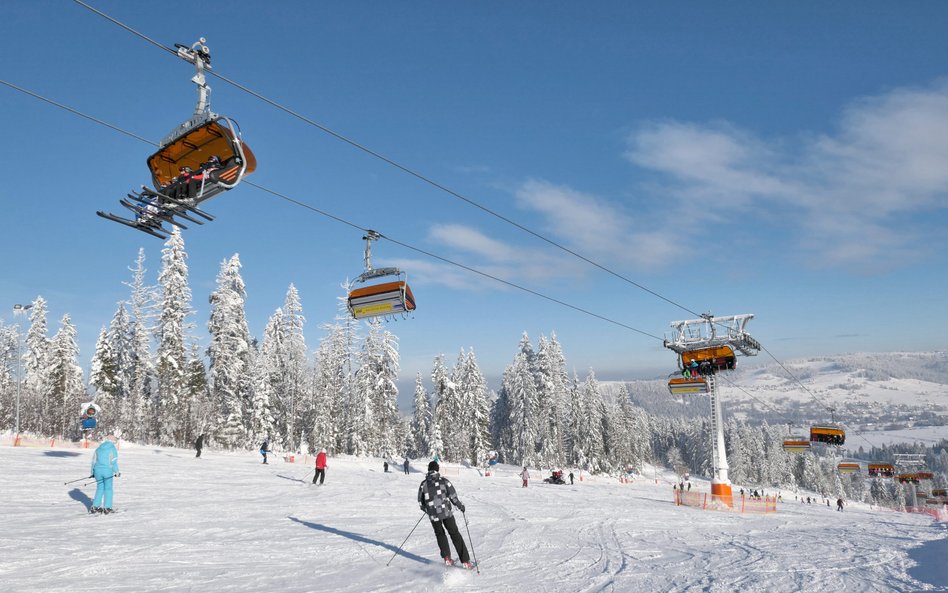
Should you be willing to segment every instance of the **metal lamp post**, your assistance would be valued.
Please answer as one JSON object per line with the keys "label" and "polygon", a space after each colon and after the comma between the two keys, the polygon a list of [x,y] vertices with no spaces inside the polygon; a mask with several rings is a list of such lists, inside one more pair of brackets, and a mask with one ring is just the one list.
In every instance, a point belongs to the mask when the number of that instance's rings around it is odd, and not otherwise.
{"label": "metal lamp post", "polygon": [[[15,437],[19,435],[20,429],[20,398],[22,378],[22,372],[21,368],[22,362],[21,341],[18,323],[17,330],[17,374],[16,395],[15,418]],[[14,316],[24,313],[32,307],[32,303],[28,305],[16,304],[13,307]]]}

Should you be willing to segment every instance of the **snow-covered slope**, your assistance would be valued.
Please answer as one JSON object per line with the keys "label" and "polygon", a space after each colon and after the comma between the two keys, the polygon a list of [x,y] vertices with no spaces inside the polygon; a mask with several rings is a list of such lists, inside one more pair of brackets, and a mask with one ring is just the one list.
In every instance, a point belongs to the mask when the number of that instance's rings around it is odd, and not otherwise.
{"label": "snow-covered slope", "polygon": [[776,515],[761,516],[708,512],[673,505],[670,485],[659,476],[627,485],[603,478],[567,486],[542,485],[535,480],[523,490],[513,468],[503,468],[490,478],[466,468],[446,468],[465,505],[480,574],[441,567],[432,530],[425,519],[406,542],[403,554],[391,558],[422,515],[415,500],[422,461],[409,474],[382,472],[382,461],[332,458],[324,486],[308,484],[308,466],[280,462],[263,466],[254,454],[206,451],[200,460],[189,451],[123,445],[121,450],[122,477],[116,479],[116,515],[92,516],[85,514],[94,487],[63,486],[64,481],[88,475],[91,451],[0,447],[2,513],[0,517],[0,592],[23,593],[89,590],[104,592],[342,592],[483,591],[488,592],[701,591],[741,592],[866,591],[906,592],[948,587],[943,561],[948,551],[946,528],[924,516],[849,507],[842,514],[822,505],[802,505],[788,492]]}

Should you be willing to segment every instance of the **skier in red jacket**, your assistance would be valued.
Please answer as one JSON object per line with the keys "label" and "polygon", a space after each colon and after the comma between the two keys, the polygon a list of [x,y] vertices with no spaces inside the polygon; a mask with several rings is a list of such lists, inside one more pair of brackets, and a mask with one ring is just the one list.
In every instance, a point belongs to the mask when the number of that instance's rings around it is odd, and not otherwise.
{"label": "skier in red jacket", "polygon": [[325,470],[327,466],[327,456],[326,449],[322,448],[316,456],[315,465],[315,472],[313,480],[313,484],[322,484],[325,477]]}

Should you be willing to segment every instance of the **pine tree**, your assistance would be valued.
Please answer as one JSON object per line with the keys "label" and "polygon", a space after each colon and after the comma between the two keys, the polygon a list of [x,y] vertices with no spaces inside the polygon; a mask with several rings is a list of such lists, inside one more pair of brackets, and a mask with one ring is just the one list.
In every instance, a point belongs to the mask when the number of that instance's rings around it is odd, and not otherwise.
{"label": "pine tree", "polygon": [[133,440],[143,441],[154,438],[153,425],[146,420],[151,416],[153,368],[150,347],[150,313],[154,305],[154,289],[145,284],[144,249],[141,248],[133,272],[133,280],[129,285],[131,289],[130,307],[132,320],[129,334],[130,348],[129,373],[131,378],[127,421],[131,434],[124,436]]}
{"label": "pine tree", "polygon": [[79,414],[79,406],[85,399],[82,370],[78,363],[79,350],[76,340],[76,331],[67,313],[60,322],[61,327],[52,341],[47,371],[49,390],[46,394],[47,430],[59,435],[63,438],[70,438],[77,433],[76,420]]}
{"label": "pine tree", "polygon": [[490,404],[488,400],[486,379],[479,370],[474,351],[470,350],[464,359],[460,376],[462,391],[465,395],[462,399],[462,421],[468,429],[467,434],[466,455],[474,465],[480,465],[486,461],[488,452],[492,449],[489,426],[490,422]]}
{"label": "pine tree", "polygon": [[132,426],[131,394],[134,372],[132,361],[132,343],[130,322],[124,301],[119,303],[108,328],[108,340],[110,349],[113,355],[116,369],[116,378],[114,408],[110,410],[103,410],[103,415],[109,417],[110,426],[114,429],[119,429],[128,439],[133,436]]}
{"label": "pine tree", "polygon": [[430,443],[432,419],[431,405],[429,396],[423,385],[421,373],[417,372],[416,377],[412,418],[410,426],[410,440],[409,455],[416,458],[428,455],[431,449]]}
{"label": "pine tree", "polygon": [[115,354],[108,339],[108,333],[106,328],[102,327],[96,344],[95,351],[90,366],[89,386],[94,390],[94,400],[101,409],[109,411],[97,420],[100,433],[109,433],[114,426],[115,412],[117,407],[119,382],[118,370]]}
{"label": "pine tree", "polygon": [[287,428],[289,446],[293,451],[299,448],[302,431],[305,424],[312,421],[313,404],[310,380],[311,376],[308,367],[308,354],[303,331],[305,320],[299,295],[294,285],[289,285],[282,310],[283,336],[283,352],[284,386],[289,405]]}
{"label": "pine tree", "polygon": [[507,392],[508,402],[511,417],[510,422],[513,443],[512,452],[519,465],[536,465],[538,461],[536,450],[538,427],[538,403],[536,389],[535,356],[525,331],[521,340],[519,351],[504,373],[504,388]]}
{"label": "pine tree", "polygon": [[245,415],[251,407],[252,364],[251,341],[245,310],[246,295],[244,282],[241,276],[239,256],[235,254],[228,260],[223,261],[217,279],[217,287],[210,297],[212,312],[207,326],[211,336],[211,343],[208,349],[211,394],[219,409],[218,441],[231,448],[240,446],[247,442],[248,432]]}
{"label": "pine tree", "polygon": [[183,446],[190,438],[193,429],[188,424],[191,402],[187,400],[188,392],[185,388],[187,381],[187,355],[185,341],[186,319],[191,313],[191,292],[188,282],[187,256],[180,230],[175,227],[162,252],[162,269],[159,275],[160,312],[158,326],[155,333],[158,340],[157,362],[155,366],[156,389],[152,408],[154,432],[160,444]]}
{"label": "pine tree", "polygon": [[253,383],[252,396],[248,412],[247,434],[245,442],[248,446],[261,442],[266,438],[274,433],[274,421],[271,411],[272,384],[268,375],[266,362],[263,356],[259,353],[254,352],[253,363]]}
{"label": "pine tree", "polygon": [[45,409],[45,394],[50,391],[48,373],[51,342],[48,337],[47,310],[46,301],[39,295],[33,302],[30,309],[30,325],[25,338],[26,347],[23,356],[23,385],[21,389],[21,431],[36,432],[46,435],[52,434],[48,415],[49,411]]}

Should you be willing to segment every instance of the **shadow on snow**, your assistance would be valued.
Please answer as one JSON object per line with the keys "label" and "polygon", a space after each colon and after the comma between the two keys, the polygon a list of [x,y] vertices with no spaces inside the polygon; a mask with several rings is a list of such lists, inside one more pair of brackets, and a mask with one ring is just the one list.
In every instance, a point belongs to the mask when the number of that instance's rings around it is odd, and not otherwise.
{"label": "shadow on snow", "polygon": [[330,527],[323,525],[306,521],[291,516],[287,518],[312,529],[344,537],[360,543],[370,544],[381,547],[405,557],[411,560],[424,564],[433,564],[430,559],[424,558],[408,552],[393,545],[368,538],[363,535]]}

